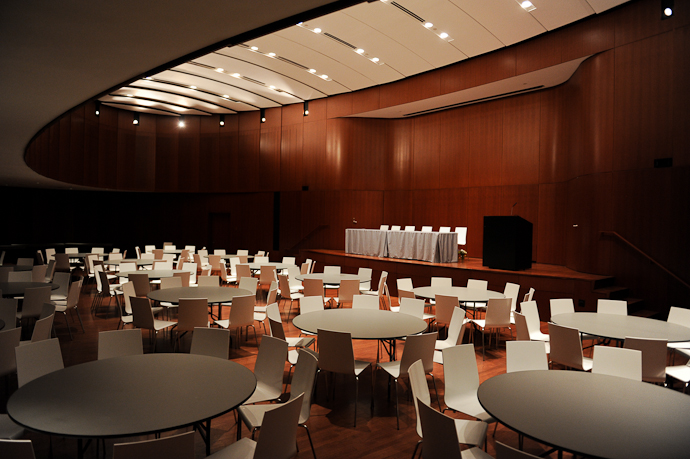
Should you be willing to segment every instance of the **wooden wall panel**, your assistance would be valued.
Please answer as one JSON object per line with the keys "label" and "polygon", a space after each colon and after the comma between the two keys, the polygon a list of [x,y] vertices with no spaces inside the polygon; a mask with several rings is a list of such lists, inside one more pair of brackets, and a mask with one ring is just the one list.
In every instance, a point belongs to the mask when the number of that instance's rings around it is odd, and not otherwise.
{"label": "wooden wall panel", "polygon": [[505,48],[458,63],[444,68],[438,71],[441,77],[441,86],[440,90],[442,94],[458,91],[511,77],[516,75],[516,49],[512,47],[510,48]]}
{"label": "wooden wall panel", "polygon": [[173,117],[156,117],[156,123],[157,137],[155,157],[155,185],[157,190],[162,191],[176,191],[178,186],[179,168],[178,156],[179,145],[178,141],[179,129],[177,126],[177,119]]}
{"label": "wooden wall panel", "polygon": [[136,190],[136,176],[134,170],[136,162],[135,139],[136,141],[136,128],[133,124],[133,116],[131,112],[127,111],[118,111],[117,138],[117,167],[116,171],[117,183],[117,188],[125,190]]}
{"label": "wooden wall panel", "polygon": [[468,185],[472,187],[483,186],[495,186],[500,185],[501,181],[503,138],[503,99],[483,104],[475,105],[468,107],[468,121],[470,136],[469,176]]}
{"label": "wooden wall panel", "polygon": [[615,37],[615,17],[609,14],[596,15],[585,20],[561,29],[563,36],[561,42],[562,62],[564,62],[591,55],[614,48]]}
{"label": "wooden wall panel", "polygon": [[266,129],[262,129],[260,137],[260,147],[259,170],[261,183],[254,188],[259,189],[277,191],[280,189],[281,170],[281,127],[274,127]]}
{"label": "wooden wall panel", "polygon": [[469,180],[469,172],[468,168],[470,155],[468,113],[467,109],[455,109],[443,112],[439,119],[440,129],[439,162],[440,169],[438,182],[440,188],[450,188],[467,187]]}
{"label": "wooden wall panel", "polygon": [[285,126],[283,126],[281,134],[280,159],[280,189],[286,191],[297,191],[301,190],[303,179],[303,157],[302,153],[303,147],[303,124],[299,123]]}
{"label": "wooden wall panel", "polygon": [[393,190],[384,192],[383,224],[403,226],[413,224],[414,218],[414,210],[412,206],[413,192],[409,190]]}
{"label": "wooden wall panel", "polygon": [[64,153],[61,154],[57,164],[58,166],[57,170],[59,179],[65,181],[69,181],[70,165],[70,155],[69,151],[71,127],[70,124],[71,118],[68,114],[60,118],[58,136],[59,142],[59,150]]}
{"label": "wooden wall panel", "polygon": [[393,121],[390,128],[390,150],[387,167],[386,165],[382,179],[384,180],[386,190],[402,190],[412,188],[413,166],[413,145],[415,120],[411,119]]}
{"label": "wooden wall panel", "polygon": [[441,136],[440,119],[446,114],[442,112],[429,115],[422,116],[414,118],[414,131],[412,160],[413,168],[413,180],[412,184],[414,189],[435,189],[439,187],[440,171],[440,150]]}
{"label": "wooden wall panel", "polygon": [[615,53],[615,100],[614,139],[616,149],[613,166],[615,170],[647,167],[651,167],[655,158],[668,156],[673,146],[673,84],[673,33],[670,32],[616,48]]}
{"label": "wooden wall panel", "polygon": [[537,36],[525,42],[519,43],[516,47],[516,74],[518,75],[542,69],[562,63],[562,51],[565,35],[562,30],[558,30],[551,34]]}
{"label": "wooden wall panel", "polygon": [[135,189],[142,189],[148,191],[155,191],[155,162],[156,140],[156,125],[155,116],[147,114],[140,114],[140,122],[135,129],[135,140],[134,151],[135,157],[134,164],[134,168],[131,172],[134,177],[135,185]]}
{"label": "wooden wall panel", "polygon": [[541,97],[539,93],[532,93],[526,95],[509,98],[504,101],[503,122],[503,149],[501,161],[501,184],[506,185],[531,184],[537,184],[539,180],[539,163],[540,107]]}
{"label": "wooden wall panel", "polygon": [[204,192],[209,192],[222,190],[221,183],[221,179],[222,175],[220,167],[220,128],[218,116],[206,116],[200,117],[199,162],[199,191]]}
{"label": "wooden wall panel", "polygon": [[501,195],[502,191],[500,187],[473,187],[468,189],[467,214],[467,226],[468,228],[466,249],[469,257],[482,257],[483,249],[483,222],[484,216],[505,215],[501,208]]}
{"label": "wooden wall panel", "polygon": [[323,189],[327,179],[326,156],[327,126],[325,119],[321,121],[311,121],[311,103],[310,106],[310,122],[304,122],[303,133],[303,187],[306,186],[311,190]]}
{"label": "wooden wall panel", "polygon": [[190,192],[199,191],[200,175],[200,146],[199,142],[200,132],[200,117],[185,117],[185,127],[179,128],[178,135],[179,148],[178,153],[178,189],[182,191]]}
{"label": "wooden wall panel", "polygon": [[245,192],[260,190],[263,186],[263,182],[260,167],[260,144],[261,130],[242,130],[242,117],[240,117],[240,130],[238,134],[238,146],[237,165],[239,173],[237,179],[237,190]]}
{"label": "wooden wall panel", "polygon": [[351,127],[348,151],[348,169],[350,177],[350,185],[346,188],[361,190],[384,190],[384,180],[381,173],[386,174],[390,144],[390,121],[384,120],[370,120],[348,119],[342,121]]}
{"label": "wooden wall panel", "polygon": [[287,105],[282,107],[282,112],[281,121],[283,126],[286,126],[299,124],[299,125],[303,124],[305,117],[303,113],[303,105],[299,103],[295,104]]}
{"label": "wooden wall panel", "polygon": [[353,99],[351,93],[345,93],[326,98],[327,106],[327,118],[336,118],[349,115],[353,113]]}
{"label": "wooden wall panel", "polygon": [[353,113],[363,113],[369,111],[375,110],[380,108],[380,88],[377,86],[352,93],[352,109]]}
{"label": "wooden wall panel", "polygon": [[84,143],[85,127],[84,123],[85,111],[85,106],[83,105],[71,112],[64,118],[69,118],[70,131],[69,138],[69,168],[66,180],[71,183],[79,183],[84,181]]}
{"label": "wooden wall panel", "polygon": [[437,96],[441,94],[441,73],[431,71],[379,87],[380,89],[380,108],[383,108],[409,102]]}
{"label": "wooden wall panel", "polygon": [[539,92],[541,98],[540,107],[539,172],[539,183],[547,183],[562,182],[569,179],[568,156],[560,154],[567,146],[566,130],[568,113],[563,108],[567,106],[564,95],[570,84],[569,82],[559,87]]}
{"label": "wooden wall panel", "polygon": [[117,189],[117,128],[118,110],[112,109],[108,107],[101,106],[99,118],[99,148],[98,153],[99,163],[99,185],[105,188]]}
{"label": "wooden wall panel", "polygon": [[674,64],[673,68],[674,72],[673,91],[673,117],[674,123],[673,148],[674,166],[689,166],[690,164],[690,129],[690,87],[687,83],[690,79],[690,59],[686,58],[690,55],[690,26],[674,30]]}
{"label": "wooden wall panel", "polygon": [[567,193],[567,183],[543,184],[539,186],[538,221],[534,228],[538,242],[536,260],[542,263],[561,265],[565,265],[565,244]]}
{"label": "wooden wall panel", "polygon": [[310,101],[309,106],[310,112],[309,116],[304,118],[305,123],[324,120],[327,119],[327,105],[328,103],[326,98],[323,98]]}
{"label": "wooden wall panel", "polygon": [[679,7],[679,3],[674,10],[674,17],[669,19],[661,20],[661,6],[659,1],[651,1],[641,1],[633,2],[625,8],[621,8],[615,12],[615,46],[618,47],[656,35],[670,31],[674,27],[682,25],[687,25],[690,18],[690,12],[685,8]]}
{"label": "wooden wall panel", "polygon": [[220,172],[219,183],[222,190],[233,191],[239,191],[239,180],[240,172],[238,168],[239,160],[239,115],[231,115],[225,117],[225,125],[219,131],[219,168]]}
{"label": "wooden wall panel", "polygon": [[322,185],[324,189],[334,190],[343,189],[352,189],[353,184],[354,162],[353,154],[354,152],[351,146],[354,133],[353,125],[348,120],[340,119],[329,119],[327,122],[327,139],[325,155],[325,167],[322,173],[325,179]]}
{"label": "wooden wall panel", "polygon": [[90,102],[86,104],[85,114],[84,153],[82,158],[84,170],[84,184],[88,186],[99,187],[98,175],[99,159],[97,152],[99,148],[98,131],[98,118],[95,114],[95,102]]}

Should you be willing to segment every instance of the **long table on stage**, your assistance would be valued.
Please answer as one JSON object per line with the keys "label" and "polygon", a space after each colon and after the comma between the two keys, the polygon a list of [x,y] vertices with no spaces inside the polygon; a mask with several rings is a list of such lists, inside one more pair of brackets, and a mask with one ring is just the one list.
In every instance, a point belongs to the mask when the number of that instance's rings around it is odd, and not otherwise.
{"label": "long table on stage", "polygon": [[371,256],[407,259],[420,260],[437,263],[457,262],[458,257],[457,234],[453,232],[449,233],[413,231],[387,231],[372,229],[346,229],[345,252],[355,254]]}

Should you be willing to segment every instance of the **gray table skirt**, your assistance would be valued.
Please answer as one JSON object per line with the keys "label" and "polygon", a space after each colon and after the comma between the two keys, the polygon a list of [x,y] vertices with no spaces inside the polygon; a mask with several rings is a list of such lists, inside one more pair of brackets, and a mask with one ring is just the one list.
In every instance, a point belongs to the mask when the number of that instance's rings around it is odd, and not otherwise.
{"label": "gray table skirt", "polygon": [[419,260],[437,263],[457,262],[458,257],[457,248],[457,233],[447,233],[412,231],[386,231],[367,229],[346,229],[346,238],[345,249],[346,253],[350,253],[371,256]]}

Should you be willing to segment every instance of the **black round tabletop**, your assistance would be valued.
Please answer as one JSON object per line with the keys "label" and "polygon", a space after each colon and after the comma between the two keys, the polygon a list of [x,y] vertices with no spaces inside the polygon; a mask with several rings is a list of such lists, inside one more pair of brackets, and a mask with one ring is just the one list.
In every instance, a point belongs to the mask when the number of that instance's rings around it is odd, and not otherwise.
{"label": "black round tabletop", "polygon": [[5,324],[4,320],[0,319],[0,330],[3,330],[6,324]]}
{"label": "black round tabletop", "polygon": [[0,282],[0,289],[4,297],[9,297],[23,295],[27,288],[36,288],[50,286],[51,290],[55,290],[59,288],[59,284],[55,283],[35,282]]}
{"label": "black round tabletop", "polygon": [[612,376],[565,370],[545,370],[516,372],[495,376],[486,381],[478,388],[478,397],[481,404],[490,415],[509,427],[540,442],[589,457],[637,459],[648,458],[687,458],[690,450],[690,396],[652,384]]}
{"label": "black round tabletop", "polygon": [[103,264],[108,265],[119,265],[123,262],[128,263],[134,263],[138,266],[145,266],[152,265],[154,261],[153,259],[121,259],[117,260],[107,260],[103,261]]}
{"label": "black round tabletop", "polygon": [[371,281],[371,275],[345,274],[337,274],[313,273],[311,274],[301,274],[295,277],[296,279],[302,281],[306,279],[318,279],[323,280],[323,283],[329,285],[339,285],[344,280],[359,280],[361,284],[363,282]]}
{"label": "black round tabletop", "polygon": [[168,278],[172,277],[176,273],[182,273],[186,271],[180,270],[155,270],[141,270],[124,272],[119,274],[120,277],[129,277],[130,274],[147,274],[149,279],[155,279]]}
{"label": "black round tabletop", "polygon": [[465,287],[458,287],[454,286],[450,287],[427,286],[412,289],[416,296],[428,299],[434,299],[436,294],[457,297],[460,302],[488,302],[489,299],[506,298],[503,293],[490,290],[472,289]]}
{"label": "black round tabletop", "polygon": [[380,339],[385,340],[398,338],[423,332],[427,327],[427,323],[422,319],[406,314],[383,310],[343,308],[312,312],[299,315],[293,319],[293,323],[297,328],[310,333],[317,333],[318,329],[350,333],[353,339]]}
{"label": "black round tabletop", "polygon": [[690,328],[676,324],[658,320],[635,316],[581,312],[575,313],[559,314],[551,317],[551,321],[559,325],[576,328],[583,333],[610,339],[623,340],[627,337],[658,339],[665,339],[671,342],[677,342],[690,341]]}
{"label": "black round tabletop", "polygon": [[221,415],[233,409],[248,399],[255,389],[256,381],[254,374],[244,366],[228,360],[199,355],[163,353],[112,358],[73,366],[49,374],[28,383],[17,390],[7,402],[7,412],[16,423],[32,430],[58,436],[88,438],[103,438],[141,435],[180,428]]}
{"label": "black round tabletop", "polygon": [[224,303],[231,302],[235,296],[243,296],[252,295],[251,291],[244,289],[224,287],[179,287],[175,288],[170,288],[151,291],[148,295],[149,298],[155,301],[177,304],[180,298],[207,298],[209,303]]}

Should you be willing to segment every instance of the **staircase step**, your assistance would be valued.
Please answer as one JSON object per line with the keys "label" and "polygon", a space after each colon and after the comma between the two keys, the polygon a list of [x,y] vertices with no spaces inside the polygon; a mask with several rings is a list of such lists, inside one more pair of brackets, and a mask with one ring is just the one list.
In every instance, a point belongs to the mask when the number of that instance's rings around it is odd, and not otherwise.
{"label": "staircase step", "polygon": [[615,285],[596,289],[593,291],[603,297],[601,298],[622,300],[626,298],[629,293],[629,288]]}

